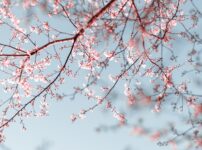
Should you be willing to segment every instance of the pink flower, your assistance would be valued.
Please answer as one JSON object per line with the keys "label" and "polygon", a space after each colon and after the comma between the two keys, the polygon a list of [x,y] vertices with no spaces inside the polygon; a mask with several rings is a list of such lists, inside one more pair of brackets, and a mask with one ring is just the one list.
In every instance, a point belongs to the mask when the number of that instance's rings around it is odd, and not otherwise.
{"label": "pink flower", "polygon": [[162,76],[164,82],[169,89],[173,84],[172,79],[172,74],[173,68],[166,68],[164,74]]}
{"label": "pink flower", "polygon": [[150,139],[153,141],[155,141],[159,139],[161,135],[161,133],[157,131],[158,132],[156,132],[150,136]]}
{"label": "pink flower", "polygon": [[126,120],[124,115],[120,113],[116,112],[115,111],[113,116],[118,120],[119,120],[119,121],[121,125],[125,124],[125,122]]}
{"label": "pink flower", "polygon": [[196,143],[198,147],[202,147],[202,138],[198,138],[197,140],[196,138]]}
{"label": "pink flower", "polygon": [[201,114],[202,114],[202,104],[192,104],[192,106],[194,110],[194,116],[197,117]]}
{"label": "pink flower", "polygon": [[131,50],[135,47],[136,43],[137,42],[133,39],[130,39],[128,43],[128,47],[130,51]]}
{"label": "pink flower", "polygon": [[150,3],[152,1],[150,0],[143,0],[147,3]]}
{"label": "pink flower", "polygon": [[106,107],[107,108],[111,108],[112,106],[110,102],[107,102]]}
{"label": "pink flower", "polygon": [[6,59],[6,60],[2,62],[2,65],[6,67],[8,67],[10,63],[10,60]]}
{"label": "pink flower", "polygon": [[70,118],[72,122],[76,121],[77,117],[77,115],[73,114],[70,116]]}
{"label": "pink flower", "polygon": [[105,57],[109,58],[110,61],[113,60],[115,52],[113,51],[111,52],[104,52]]}
{"label": "pink flower", "polygon": [[143,135],[145,132],[145,130],[141,127],[134,127],[132,133],[136,135]]}
{"label": "pink flower", "polygon": [[10,0],[3,0],[2,3],[4,6],[9,6],[11,4]]}
{"label": "pink flower", "polygon": [[48,31],[49,30],[49,26],[48,22],[44,22],[43,24],[43,28]]}
{"label": "pink flower", "polygon": [[157,35],[159,34],[160,30],[158,27],[156,27],[151,30],[152,34]]}
{"label": "pink flower", "polygon": [[79,65],[82,69],[91,70],[93,66],[92,67],[92,62],[80,62]]}

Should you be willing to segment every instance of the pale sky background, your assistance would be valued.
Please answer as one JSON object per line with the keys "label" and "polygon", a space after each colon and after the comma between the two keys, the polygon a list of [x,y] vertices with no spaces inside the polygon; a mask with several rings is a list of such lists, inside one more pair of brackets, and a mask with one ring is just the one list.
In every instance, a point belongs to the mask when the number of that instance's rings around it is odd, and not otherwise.
{"label": "pale sky background", "polygon": [[[136,136],[131,134],[131,129],[125,127],[121,129],[114,131],[101,132],[99,133],[94,130],[101,125],[113,125],[117,123],[117,121],[110,112],[106,113],[102,113],[103,109],[99,107],[92,113],[88,113],[86,118],[82,120],[78,120],[74,123],[70,122],[69,116],[73,113],[77,113],[83,108],[87,108],[87,106],[91,106],[95,102],[90,102],[82,97],[77,96],[76,100],[72,101],[67,97],[62,101],[57,102],[51,99],[50,100],[49,112],[49,116],[40,118],[28,118],[23,120],[27,129],[26,131],[22,131],[22,126],[18,123],[14,123],[10,124],[10,127],[5,130],[6,140],[4,144],[0,146],[0,150],[148,150],[171,150],[170,146],[164,147],[160,147],[154,142],[153,142],[147,137],[141,136],[143,137]],[[161,116],[156,116],[150,112],[152,110],[146,110],[144,111],[140,111],[136,114],[134,114],[133,119],[136,120],[141,116],[146,117],[146,122],[149,127],[153,125],[160,127],[164,127],[165,123],[170,120],[176,120],[180,121],[177,117],[176,113],[166,114],[165,113]],[[68,86],[73,84],[79,80],[73,80],[69,81],[62,87],[61,92],[64,92],[68,94],[72,92],[72,89]],[[7,33],[0,28],[0,40],[6,42]],[[72,30],[72,28],[63,24],[58,24],[58,22],[52,22],[52,24],[61,28],[64,29]],[[188,48],[189,43],[183,43],[177,46],[178,49]],[[116,89],[116,92],[121,92],[121,89]],[[177,127],[183,128],[183,125],[179,123],[181,125]],[[198,4],[200,4],[201,0],[198,0]],[[195,91],[199,92],[199,89],[195,89]],[[42,40],[41,43],[45,43]],[[119,101],[122,98],[118,98]]]}
{"label": "pale sky background", "polygon": [[[147,149],[154,150],[168,150],[171,148],[169,146],[165,147],[159,147],[156,143],[151,141],[148,137],[143,137],[139,136],[131,135],[131,129],[125,128],[116,131],[112,131],[97,133],[94,129],[101,124],[112,125],[118,122],[109,114],[101,114],[99,109],[92,113],[89,113],[85,119],[76,121],[75,123],[71,123],[68,116],[82,105],[79,99],[73,102],[66,100],[59,102],[51,102],[50,109],[50,116],[42,118],[37,118],[25,119],[25,124],[28,130],[23,131],[21,126],[16,123],[13,124],[6,130],[5,135],[7,135],[5,145],[11,150],[43,150],[39,148],[45,143],[49,145],[45,150],[85,150],[125,150],[126,147],[131,148],[131,150],[143,150]],[[158,127],[162,127],[162,126],[167,119],[171,119],[172,116],[168,115],[163,115],[164,119],[160,117],[154,118],[149,111],[144,113],[145,117],[148,118],[146,122],[149,122],[149,127],[156,123]],[[139,114],[135,115],[135,117],[138,118]]]}

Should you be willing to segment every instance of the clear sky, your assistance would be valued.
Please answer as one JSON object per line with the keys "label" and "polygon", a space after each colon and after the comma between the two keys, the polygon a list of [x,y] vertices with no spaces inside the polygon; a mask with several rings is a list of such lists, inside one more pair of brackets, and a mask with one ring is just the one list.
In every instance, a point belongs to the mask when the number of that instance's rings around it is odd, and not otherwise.
{"label": "clear sky", "polygon": [[[131,134],[131,128],[125,128],[114,131],[112,130],[106,132],[104,131],[99,133],[94,130],[100,125],[113,125],[117,121],[109,114],[101,114],[99,110],[88,114],[87,118],[77,121],[73,124],[69,119],[69,115],[81,106],[80,100],[72,102],[67,99],[61,102],[55,102],[51,103],[50,108],[50,116],[42,118],[36,118],[26,119],[25,124],[28,129],[24,132],[19,124],[13,124],[5,131],[6,137],[7,135],[5,145],[11,150],[42,150],[43,145],[47,145],[46,150],[69,150],[67,149],[76,150],[116,150],[124,150],[129,147],[132,150],[143,150],[147,149],[154,150],[167,150],[171,148],[169,146],[165,147],[159,147],[156,142],[152,142],[149,138],[145,137],[137,136]],[[164,124],[165,118],[155,118],[148,112],[144,112],[144,115],[150,115],[147,121],[153,124],[159,124],[159,128]],[[139,114],[133,116],[138,118]]]}

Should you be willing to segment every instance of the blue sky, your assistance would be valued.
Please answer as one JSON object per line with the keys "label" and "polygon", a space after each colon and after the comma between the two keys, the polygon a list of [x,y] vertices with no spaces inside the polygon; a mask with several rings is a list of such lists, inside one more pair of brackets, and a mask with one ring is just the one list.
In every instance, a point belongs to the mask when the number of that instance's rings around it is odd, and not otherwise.
{"label": "blue sky", "polygon": [[[170,149],[169,146],[165,147],[159,147],[156,142],[152,142],[149,138],[140,136],[131,135],[131,129],[125,128],[120,129],[116,131],[110,131],[98,133],[94,130],[101,124],[112,125],[116,123],[116,119],[115,119],[109,114],[101,114],[99,109],[92,113],[89,113],[85,119],[76,121],[77,122],[73,123],[69,120],[69,115],[77,108],[82,104],[78,100],[74,102],[67,100],[65,100],[61,102],[53,102],[50,106],[50,116],[42,118],[33,118],[25,119],[25,124],[28,130],[23,131],[21,126],[16,123],[13,124],[5,131],[6,137],[7,135],[5,145],[11,150],[39,150],[39,147],[44,144],[50,146],[47,146],[47,150],[64,150],[68,149],[77,150],[104,150],[123,150],[126,148],[131,148],[131,150],[143,150],[147,149],[154,150],[165,150]],[[163,125],[163,121],[166,121],[166,119],[155,118],[151,114],[148,121],[152,124],[159,124],[159,126]],[[149,115],[149,113],[145,113],[144,115]]]}

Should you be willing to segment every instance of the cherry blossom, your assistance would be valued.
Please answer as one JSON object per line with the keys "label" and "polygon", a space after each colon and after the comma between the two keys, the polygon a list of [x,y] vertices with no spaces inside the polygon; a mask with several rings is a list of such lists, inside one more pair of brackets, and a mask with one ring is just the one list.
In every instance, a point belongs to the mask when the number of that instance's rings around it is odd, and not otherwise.
{"label": "cherry blossom", "polygon": [[[0,119],[0,143],[6,140],[5,130],[9,130],[9,126],[19,122],[23,129],[27,129],[23,122],[24,118],[48,116],[49,108],[52,99],[59,102],[66,98],[73,101],[82,97],[86,103],[85,107],[81,107],[78,112],[73,112],[69,119],[73,122],[88,117],[89,112],[102,109],[110,114],[119,128],[123,127],[132,128],[132,134],[146,136],[154,142],[160,141],[160,146],[172,145],[174,150],[185,141],[191,148],[195,146],[201,147],[201,134],[200,130],[202,109],[201,100],[202,96],[200,92],[202,67],[201,62],[201,40],[200,25],[201,11],[196,0],[144,0],[140,1],[130,0],[112,0],[100,1],[85,0],[81,1],[67,0],[42,1],[36,0],[1,0],[0,5],[0,29],[3,33],[0,43],[0,88],[3,92],[0,101],[0,111],[2,115]],[[137,117],[141,116],[149,111],[149,115],[168,115],[172,117],[172,113],[178,112],[180,123],[191,127],[184,131],[179,131],[173,127],[168,123],[161,130],[144,127],[144,121],[138,121]],[[143,120],[148,116],[144,116],[139,120]],[[163,143],[161,139],[167,139]]]}

